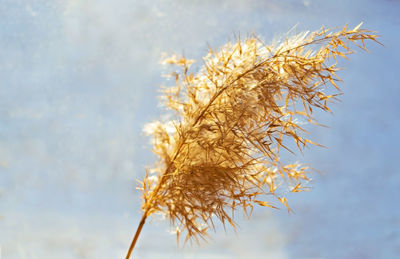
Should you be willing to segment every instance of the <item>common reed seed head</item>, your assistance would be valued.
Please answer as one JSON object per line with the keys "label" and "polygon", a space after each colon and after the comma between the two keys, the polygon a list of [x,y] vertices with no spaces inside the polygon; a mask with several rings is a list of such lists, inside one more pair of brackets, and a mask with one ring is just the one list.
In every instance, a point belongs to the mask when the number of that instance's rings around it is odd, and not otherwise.
{"label": "common reed seed head", "polygon": [[377,34],[360,28],[361,24],[353,29],[344,28],[336,33],[323,28],[313,33],[303,33],[287,38],[278,44],[266,45],[254,36],[228,43],[217,51],[210,50],[203,59],[204,65],[197,73],[188,72],[193,61],[176,55],[164,60],[165,64],[176,65],[180,70],[171,74],[176,80],[175,86],[163,89],[163,98],[165,106],[174,111],[174,120],[162,122],[157,121],[146,126],[145,131],[153,136],[154,151],[159,157],[159,161],[141,183],[143,209],[147,215],[157,212],[165,214],[177,229],[177,239],[181,232],[186,232],[186,240],[206,237],[208,228],[213,228],[215,217],[224,224],[228,223],[235,228],[234,211],[240,207],[248,214],[256,204],[275,208],[265,199],[267,194],[277,199],[290,210],[287,200],[283,195],[287,191],[298,192],[303,190],[304,183],[308,181],[308,168],[299,164],[283,165],[279,159],[279,152],[288,139],[293,139],[300,151],[313,142],[303,136],[305,132],[300,121],[315,123],[312,115],[315,108],[329,112],[328,104],[337,95],[328,93],[331,85],[340,93],[337,83],[340,79],[336,75],[336,56],[346,57],[353,52],[352,47],[357,46],[365,50],[365,40],[377,41]]}

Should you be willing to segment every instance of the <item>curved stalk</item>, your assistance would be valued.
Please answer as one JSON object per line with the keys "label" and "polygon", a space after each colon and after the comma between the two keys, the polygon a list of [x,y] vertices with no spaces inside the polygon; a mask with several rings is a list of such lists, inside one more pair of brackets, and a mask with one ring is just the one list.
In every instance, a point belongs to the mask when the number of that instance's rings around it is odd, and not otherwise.
{"label": "curved stalk", "polygon": [[147,216],[147,210],[143,215],[140,221],[139,225],[137,229],[134,237],[129,248],[128,252],[126,256],[126,259],[129,259],[132,252],[135,246],[142,229],[145,223]]}

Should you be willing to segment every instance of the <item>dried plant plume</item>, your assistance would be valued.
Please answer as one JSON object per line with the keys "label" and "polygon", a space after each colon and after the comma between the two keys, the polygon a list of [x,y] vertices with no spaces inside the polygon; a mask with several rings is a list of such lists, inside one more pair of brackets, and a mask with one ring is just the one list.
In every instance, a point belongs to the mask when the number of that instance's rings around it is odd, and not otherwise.
{"label": "dried plant plume", "polygon": [[365,41],[370,40],[378,42],[374,32],[360,28],[361,24],[352,29],[346,27],[336,32],[324,28],[312,33],[301,33],[285,39],[277,44],[267,45],[254,36],[228,43],[218,50],[211,50],[203,59],[203,65],[197,73],[190,72],[190,66],[195,61],[174,55],[164,60],[164,64],[175,65],[179,70],[171,74],[176,84],[163,90],[163,100],[166,107],[173,111],[173,119],[166,121],[157,121],[147,125],[145,131],[153,137],[154,151],[159,157],[158,163],[150,169],[141,183],[144,218],[156,212],[163,213],[177,230],[177,238],[184,231],[188,240],[208,237],[207,230],[214,227],[215,219],[236,227],[233,214],[239,207],[248,213],[257,205],[276,208],[265,198],[274,197],[290,210],[285,193],[302,191],[309,178],[309,168],[298,164],[283,164],[278,157],[288,140],[293,140],[300,151],[310,144],[317,144],[304,137],[306,132],[301,121],[317,124],[313,117],[313,111],[317,108],[324,111],[330,111],[328,105],[339,93],[336,61],[337,57],[347,58],[353,51],[354,46],[366,50]]}

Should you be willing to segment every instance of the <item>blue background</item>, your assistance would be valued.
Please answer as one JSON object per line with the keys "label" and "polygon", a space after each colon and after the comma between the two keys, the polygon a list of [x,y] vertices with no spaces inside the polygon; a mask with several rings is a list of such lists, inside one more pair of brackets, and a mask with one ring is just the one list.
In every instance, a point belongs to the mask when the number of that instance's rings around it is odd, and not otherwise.
{"label": "blue background", "polygon": [[338,65],[344,68],[339,74],[344,81],[341,85],[344,93],[340,102],[332,106],[333,115],[318,113],[316,117],[330,128],[312,128],[311,138],[329,149],[311,147],[301,154],[287,159],[309,164],[323,173],[313,175],[312,191],[288,196],[293,213],[265,208],[256,209],[250,220],[239,218],[240,228],[235,232],[228,228],[226,233],[219,225],[209,244],[177,246],[174,235],[170,235],[168,223],[155,217],[145,225],[134,254],[140,258],[400,258],[400,193],[399,146],[400,106],[397,99],[400,95],[399,75],[400,61],[400,2],[393,0],[316,1],[241,0],[179,0],[169,1],[107,0],[33,1],[1,0],[0,5],[0,245],[3,258],[123,258],[129,245],[141,215],[139,198],[135,178],[143,178],[145,166],[154,162],[149,140],[142,132],[143,124],[162,117],[164,110],[158,106],[159,85],[168,83],[162,78],[163,69],[159,63],[161,53],[183,53],[189,58],[199,59],[206,54],[209,45],[215,48],[234,38],[239,32],[243,35],[253,32],[269,42],[282,35],[297,24],[298,31],[319,29],[323,25],[330,27],[354,26],[364,21],[364,28],[379,31],[384,47],[369,43],[370,54],[359,50],[349,61],[344,60]]}

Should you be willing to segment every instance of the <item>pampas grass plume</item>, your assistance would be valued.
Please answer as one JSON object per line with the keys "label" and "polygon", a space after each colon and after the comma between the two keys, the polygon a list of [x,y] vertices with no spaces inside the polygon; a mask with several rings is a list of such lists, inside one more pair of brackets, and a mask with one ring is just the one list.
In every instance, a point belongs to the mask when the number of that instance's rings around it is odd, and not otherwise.
{"label": "pampas grass plume", "polygon": [[159,161],[146,174],[141,183],[143,215],[126,258],[129,258],[147,217],[157,212],[166,216],[176,230],[177,240],[182,233],[187,241],[207,238],[209,229],[215,228],[215,219],[236,228],[235,211],[239,208],[249,215],[255,205],[276,208],[271,202],[271,197],[275,197],[277,201],[290,210],[285,193],[303,191],[309,179],[309,167],[298,164],[283,164],[278,157],[281,149],[292,151],[285,144],[292,139],[300,151],[308,145],[315,143],[304,137],[303,121],[316,124],[312,114],[315,109],[329,111],[329,105],[340,93],[336,65],[337,57],[347,58],[353,51],[354,46],[366,50],[365,41],[370,40],[378,42],[374,32],[360,28],[361,24],[352,29],[344,28],[335,32],[324,28],[312,33],[300,33],[273,45],[266,45],[254,35],[228,43],[217,50],[211,50],[203,59],[203,65],[196,74],[189,71],[194,61],[175,55],[165,59],[162,63],[176,66],[178,70],[170,75],[175,79],[175,85],[164,89],[162,98],[165,106],[173,112],[173,119],[166,121],[157,121],[145,126],[145,131],[153,136],[154,152],[159,157]]}

